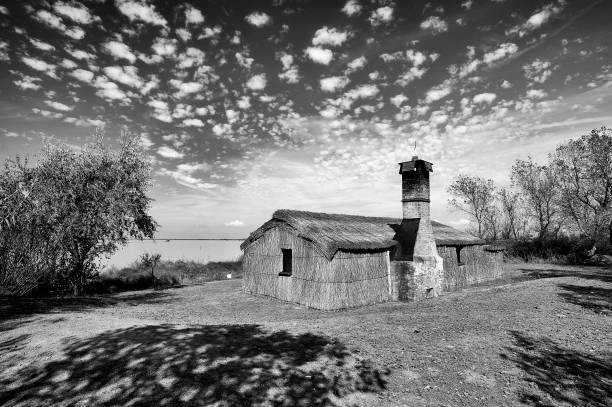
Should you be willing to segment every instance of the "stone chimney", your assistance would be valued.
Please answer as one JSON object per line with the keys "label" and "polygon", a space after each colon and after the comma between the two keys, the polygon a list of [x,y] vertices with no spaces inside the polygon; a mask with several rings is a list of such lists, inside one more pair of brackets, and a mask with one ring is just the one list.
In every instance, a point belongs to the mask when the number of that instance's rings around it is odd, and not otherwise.
{"label": "stone chimney", "polygon": [[422,160],[415,156],[409,161],[399,163],[400,168],[399,172],[402,176],[402,199],[403,219],[394,238],[398,241],[390,267],[389,283],[391,300],[408,301],[417,301],[436,296],[441,293],[443,280],[443,259],[438,255],[430,217],[430,188],[429,177],[432,170],[432,163]]}
{"label": "stone chimney", "polygon": [[399,163],[400,167],[399,173],[402,175],[402,211],[404,220],[413,219],[419,219],[418,233],[415,244],[414,251],[414,256],[437,256],[437,253],[430,216],[430,172],[433,172],[433,164],[415,156],[409,161]]}

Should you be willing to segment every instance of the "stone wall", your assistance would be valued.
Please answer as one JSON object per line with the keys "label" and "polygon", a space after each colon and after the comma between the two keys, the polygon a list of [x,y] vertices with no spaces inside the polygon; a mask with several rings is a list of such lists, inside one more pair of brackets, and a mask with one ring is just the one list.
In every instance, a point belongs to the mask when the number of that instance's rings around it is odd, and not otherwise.
{"label": "stone wall", "polygon": [[435,255],[433,256],[414,256],[413,261],[400,261],[396,260],[391,262],[391,272],[390,276],[391,292],[391,300],[398,301],[417,301],[438,296],[443,291],[443,272],[442,267],[443,261],[440,256]]}

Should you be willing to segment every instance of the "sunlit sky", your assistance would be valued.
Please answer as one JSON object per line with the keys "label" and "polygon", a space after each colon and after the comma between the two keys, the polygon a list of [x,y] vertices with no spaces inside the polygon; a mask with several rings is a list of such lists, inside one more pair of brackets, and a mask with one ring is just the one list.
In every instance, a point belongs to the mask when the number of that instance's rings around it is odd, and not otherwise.
{"label": "sunlit sky", "polygon": [[448,210],[446,188],[458,172],[487,177],[505,185],[513,159],[531,156],[542,161],[557,144],[603,125],[612,126],[612,1],[529,0],[417,1],[166,1],[110,0],[70,1],[0,1],[0,159],[38,152],[44,139],[56,139],[80,147],[100,126],[105,128],[107,142],[114,146],[122,128],[139,135],[154,164],[153,215],[161,225],[159,237],[245,237],[279,208],[384,216],[401,216],[399,162],[417,155],[434,163],[432,181],[432,218],[462,229],[466,223],[464,215]]}

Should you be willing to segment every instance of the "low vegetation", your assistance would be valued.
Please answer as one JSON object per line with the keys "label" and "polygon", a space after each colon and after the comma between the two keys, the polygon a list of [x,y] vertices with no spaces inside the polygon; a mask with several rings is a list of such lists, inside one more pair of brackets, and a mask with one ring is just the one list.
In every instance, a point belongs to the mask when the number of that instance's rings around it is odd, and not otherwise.
{"label": "low vegetation", "polygon": [[155,266],[151,267],[151,259],[160,255],[152,255],[146,254],[130,266],[121,268],[112,267],[102,272],[95,278],[91,280],[87,287],[87,292],[92,294],[111,293],[123,291],[140,290],[152,288],[157,289],[189,285],[201,284],[206,282],[230,279],[242,278],[241,260],[201,263],[193,261],[177,260],[162,260],[158,257]]}

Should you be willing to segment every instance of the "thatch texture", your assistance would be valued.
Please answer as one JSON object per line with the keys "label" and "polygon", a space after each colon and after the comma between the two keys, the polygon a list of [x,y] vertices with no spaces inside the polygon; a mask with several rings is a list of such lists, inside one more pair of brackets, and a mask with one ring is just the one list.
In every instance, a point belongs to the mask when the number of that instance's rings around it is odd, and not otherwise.
{"label": "thatch texture", "polygon": [[[277,210],[271,219],[254,232],[240,245],[243,250],[250,244],[260,238],[266,231],[284,223],[289,225],[297,231],[298,236],[313,242],[327,259],[331,260],[338,250],[350,251],[355,250],[385,250],[397,244],[394,239],[397,229],[403,220],[396,218],[372,217],[287,210]],[[432,221],[435,240],[437,246],[453,245],[476,245],[485,244],[482,240],[443,224]]]}
{"label": "thatch texture", "polygon": [[477,246],[468,246],[460,248],[461,265],[458,263],[456,247],[447,246],[443,247],[438,247],[438,253],[443,259],[444,274],[443,287],[444,291],[454,291],[460,289],[469,285],[476,284],[500,278],[502,274],[503,254],[499,251],[495,252],[485,251],[486,246],[479,245]]}
{"label": "thatch texture", "polygon": [[[389,253],[385,251],[362,252],[358,253],[339,251],[330,262],[323,254],[318,246],[311,242],[297,236],[297,231],[286,223],[282,223],[264,231],[260,237],[245,248],[243,263],[244,276],[243,281],[243,288],[245,292],[273,297],[286,301],[298,303],[318,309],[333,310],[387,301],[389,300]],[[292,248],[292,276],[279,276],[282,266],[282,248]]]}

